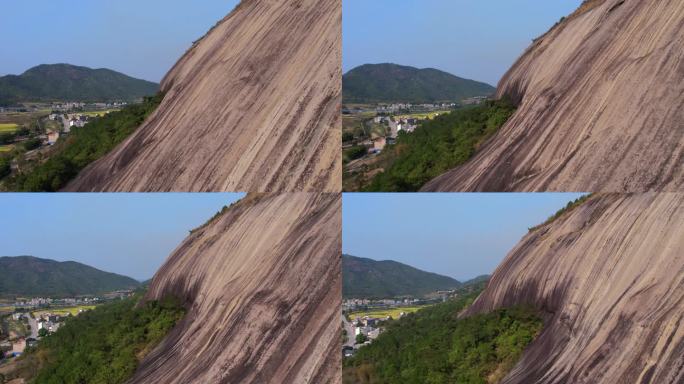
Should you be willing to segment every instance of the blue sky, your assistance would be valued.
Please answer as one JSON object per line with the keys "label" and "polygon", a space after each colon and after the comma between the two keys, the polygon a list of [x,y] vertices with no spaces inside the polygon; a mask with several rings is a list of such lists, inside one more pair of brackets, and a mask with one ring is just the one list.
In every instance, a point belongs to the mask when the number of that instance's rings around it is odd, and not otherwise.
{"label": "blue sky", "polygon": [[66,63],[97,68],[106,67],[136,77],[158,82],[194,41],[202,36],[217,22],[234,8],[239,0],[205,0],[199,1],[173,0],[13,0],[3,1],[0,28],[2,39],[2,59],[0,63],[0,75],[19,74],[38,64]]}
{"label": "blue sky", "polygon": [[379,260],[395,260],[420,269],[453,277],[462,281],[484,274],[491,274],[506,255],[532,227],[543,222],[570,201],[578,198],[582,194],[555,193],[517,194],[513,193],[497,194],[434,193],[424,194],[370,194],[356,193],[343,195],[343,253]]}
{"label": "blue sky", "polygon": [[61,261],[74,260],[110,272],[122,274],[141,280],[151,278],[167,257],[187,235],[188,231],[204,223],[225,205],[229,205],[243,196],[242,194],[212,193],[191,194],[163,193],[159,194],[2,194],[0,201],[0,211],[2,215],[0,222],[0,256],[12,256],[27,255]]}
{"label": "blue sky", "polygon": [[581,4],[582,0],[484,0],[343,0],[343,68],[345,72],[361,64],[390,62],[423,68],[430,67],[444,70],[458,76],[486,82],[495,85],[505,72],[531,43],[532,39],[544,33],[563,16],[567,16]]}

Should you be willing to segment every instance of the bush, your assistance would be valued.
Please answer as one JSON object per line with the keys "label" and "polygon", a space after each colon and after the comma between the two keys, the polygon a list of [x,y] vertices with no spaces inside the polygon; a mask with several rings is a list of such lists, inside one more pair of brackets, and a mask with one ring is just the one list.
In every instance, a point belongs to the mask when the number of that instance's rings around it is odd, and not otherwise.
{"label": "bush", "polygon": [[40,147],[42,142],[41,139],[37,138],[27,139],[23,144],[23,146],[26,151],[30,151],[36,149]]}
{"label": "bush", "polygon": [[354,146],[350,148],[345,150],[343,156],[344,161],[347,162],[363,157],[367,152],[367,149],[363,146]]}
{"label": "bush", "polygon": [[11,174],[11,158],[4,156],[0,156],[0,179],[1,179]]}

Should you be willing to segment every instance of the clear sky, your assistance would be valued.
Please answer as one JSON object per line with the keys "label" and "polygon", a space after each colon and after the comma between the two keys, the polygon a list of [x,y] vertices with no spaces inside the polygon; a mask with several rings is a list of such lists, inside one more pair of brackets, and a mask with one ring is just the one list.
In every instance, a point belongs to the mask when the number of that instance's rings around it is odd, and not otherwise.
{"label": "clear sky", "polygon": [[529,230],[527,229],[543,222],[570,201],[578,198],[582,194],[554,193],[516,194],[512,193],[498,194],[433,193],[423,194],[406,193],[400,194],[370,194],[356,193],[343,195],[343,253],[378,260],[395,260],[423,270],[449,276],[462,281],[484,274],[491,274],[506,255]]}
{"label": "clear sky", "polygon": [[149,194],[61,194],[3,194],[0,200],[0,211],[2,215],[0,222],[0,256],[14,256],[27,255],[61,261],[77,261],[105,271],[122,274],[141,280],[150,279],[169,255],[188,234],[190,230],[203,224],[225,205],[229,205],[243,196],[242,194],[179,194],[175,193]]}
{"label": "clear sky", "polygon": [[506,71],[531,43],[533,39],[543,34],[562,17],[568,15],[580,5],[583,0],[490,0],[486,1],[478,0],[343,0],[343,68],[345,72],[359,65],[370,63],[393,63],[424,68],[429,67],[443,70],[458,76],[486,82],[495,85]]}
{"label": "clear sky", "polygon": [[201,37],[238,4],[238,0],[203,0],[199,1],[173,0],[3,0],[0,18],[0,35],[2,39],[2,59],[0,63],[0,75],[19,74],[32,67],[41,64],[67,63],[95,68],[109,68],[135,77],[158,82],[194,41]]}

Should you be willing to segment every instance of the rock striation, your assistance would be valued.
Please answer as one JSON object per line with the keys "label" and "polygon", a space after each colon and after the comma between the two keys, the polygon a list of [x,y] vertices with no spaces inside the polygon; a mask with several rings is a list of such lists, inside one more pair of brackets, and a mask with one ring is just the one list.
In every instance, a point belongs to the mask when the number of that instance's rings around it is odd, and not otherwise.
{"label": "rock striation", "polygon": [[192,233],[170,256],[151,282],[144,300],[159,300],[169,296],[179,297],[187,309],[187,315],[142,362],[130,383],[341,383],[340,325],[341,289],[341,196],[337,194],[290,193],[277,195],[250,195]]}
{"label": "rock striation", "polygon": [[657,191],[683,192],[684,187],[684,4],[681,0],[592,0],[586,2],[572,15],[535,41],[502,79],[497,90],[497,98],[509,97],[519,109],[491,140],[469,162],[438,177],[425,186],[425,191],[555,191],[634,192]]}
{"label": "rock striation", "polygon": [[341,189],[341,1],[337,0],[243,0],[230,15],[221,21],[189,50],[170,71],[160,85],[165,96],[160,106],[137,131],[111,152],[85,169],[67,186],[66,191],[114,191],[137,192],[175,191],[198,192],[216,191],[285,192],[300,191],[337,192]]}
{"label": "rock striation", "polygon": [[487,312],[499,308],[530,304],[545,314],[545,328],[537,339],[527,348],[518,364],[502,382],[507,384],[602,383],[678,384],[684,382],[684,194],[650,194],[631,195],[598,195],[552,222],[533,230],[508,254],[491,279],[486,289],[463,315]]}

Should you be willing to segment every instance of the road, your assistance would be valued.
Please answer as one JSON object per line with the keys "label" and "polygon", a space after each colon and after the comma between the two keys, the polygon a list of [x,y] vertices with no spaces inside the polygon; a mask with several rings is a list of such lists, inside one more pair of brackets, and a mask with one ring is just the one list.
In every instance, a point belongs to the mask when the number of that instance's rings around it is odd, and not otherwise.
{"label": "road", "polygon": [[347,333],[347,339],[344,344],[345,347],[349,346],[354,348],[355,346],[355,333],[353,325],[350,322],[349,323],[343,313],[342,317],[343,325]]}
{"label": "road", "polygon": [[38,339],[38,323],[36,319],[29,312],[29,324],[31,328],[31,338]]}

